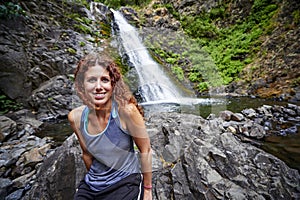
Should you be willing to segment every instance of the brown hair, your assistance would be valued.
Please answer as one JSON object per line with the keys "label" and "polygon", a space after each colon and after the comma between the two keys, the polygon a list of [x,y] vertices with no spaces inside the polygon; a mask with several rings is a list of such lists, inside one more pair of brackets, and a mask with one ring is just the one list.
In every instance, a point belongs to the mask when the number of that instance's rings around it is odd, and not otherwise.
{"label": "brown hair", "polygon": [[144,116],[143,109],[138,105],[136,100],[130,91],[127,85],[125,84],[121,74],[119,68],[109,55],[104,52],[99,52],[95,53],[91,53],[87,55],[78,62],[77,68],[75,72],[75,88],[79,96],[86,105],[89,105],[89,101],[85,98],[84,91],[84,74],[89,68],[94,66],[99,65],[105,68],[109,73],[111,80],[113,91],[114,98],[117,102],[119,106],[125,106],[126,104],[133,103],[138,109],[142,116]]}

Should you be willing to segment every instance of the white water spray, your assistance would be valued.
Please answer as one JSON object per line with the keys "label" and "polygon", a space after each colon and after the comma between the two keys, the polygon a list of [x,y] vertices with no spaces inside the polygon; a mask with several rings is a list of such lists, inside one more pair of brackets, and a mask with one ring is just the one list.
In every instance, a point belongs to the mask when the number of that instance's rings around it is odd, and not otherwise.
{"label": "white water spray", "polygon": [[124,18],[120,12],[111,10],[113,11],[115,23],[118,25],[118,36],[122,45],[124,49],[124,54],[127,54],[131,63],[132,63],[138,73],[140,85],[140,91],[143,95],[145,102],[151,101],[166,100],[175,101],[179,98],[181,98],[181,94],[174,85],[168,77],[162,70],[160,66],[151,58],[147,49],[142,42],[135,28],[128,23]]}

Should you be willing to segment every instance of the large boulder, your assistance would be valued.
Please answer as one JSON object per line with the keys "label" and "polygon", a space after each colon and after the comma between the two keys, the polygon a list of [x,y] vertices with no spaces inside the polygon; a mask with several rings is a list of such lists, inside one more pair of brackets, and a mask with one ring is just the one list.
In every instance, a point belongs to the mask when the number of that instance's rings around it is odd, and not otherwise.
{"label": "large boulder", "polygon": [[27,28],[25,19],[22,16],[17,18],[9,19],[10,20],[0,18],[0,56],[1,61],[0,66],[1,73],[0,78],[0,88],[6,95],[12,99],[15,99],[28,96],[31,90],[31,84],[28,77],[28,72],[29,64],[27,54],[24,48],[23,44],[26,40],[23,36],[30,33],[28,28]]}
{"label": "large boulder", "polygon": [[53,153],[46,158],[42,165],[37,173],[37,179],[30,191],[25,194],[24,200],[30,200],[51,199],[60,200],[73,199],[76,188],[83,177],[86,170],[83,162],[81,158],[81,151],[77,140],[75,134],[73,134],[64,142],[62,146],[58,147]]}
{"label": "large boulder", "polygon": [[154,151],[154,185],[156,186],[154,190],[154,199],[264,199],[296,199],[300,197],[300,176],[298,171],[290,168],[281,160],[248,143],[244,143],[234,134],[226,130],[223,126],[224,121],[220,118],[215,118],[206,120],[198,116],[183,114],[166,113],[149,117],[147,124]]}
{"label": "large boulder", "polygon": [[32,108],[36,111],[38,119],[42,121],[59,118],[66,118],[67,115],[72,108],[76,107],[80,101],[73,90],[73,82],[67,77],[63,75],[58,75],[43,83],[40,87],[33,91],[31,96],[27,99]]}

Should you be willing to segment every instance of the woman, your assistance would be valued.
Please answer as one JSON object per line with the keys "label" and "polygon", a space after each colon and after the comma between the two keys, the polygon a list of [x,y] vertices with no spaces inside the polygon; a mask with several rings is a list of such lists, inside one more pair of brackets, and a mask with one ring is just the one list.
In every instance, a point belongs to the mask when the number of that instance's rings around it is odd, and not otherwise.
{"label": "woman", "polygon": [[[84,199],[126,199],[130,200],[137,199],[142,199],[147,200],[152,199],[152,171],[151,164],[152,162],[150,142],[145,126],[143,118],[143,113],[141,109],[125,84],[117,66],[109,56],[102,52],[97,54],[93,53],[88,55],[79,62],[75,75],[75,89],[85,105],[79,107],[74,109],[69,113],[68,118],[71,125],[78,138],[82,151],[82,157],[88,171],[84,178],[81,182],[75,195],[75,200]],[[140,159],[134,149],[134,142],[139,150]]]}

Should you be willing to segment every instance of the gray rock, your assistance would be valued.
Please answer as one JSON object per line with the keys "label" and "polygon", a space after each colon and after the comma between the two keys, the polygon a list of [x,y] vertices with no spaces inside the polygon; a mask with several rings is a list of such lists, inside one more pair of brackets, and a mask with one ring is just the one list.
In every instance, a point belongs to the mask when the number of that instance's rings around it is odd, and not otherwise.
{"label": "gray rock", "polygon": [[17,127],[16,122],[5,116],[0,116],[0,142],[2,142],[8,138],[9,137],[16,133],[16,129]]}
{"label": "gray rock", "polygon": [[11,180],[7,178],[0,178],[0,200],[2,200],[7,196],[8,192],[8,188],[13,184]]}
{"label": "gray rock", "polygon": [[6,196],[5,200],[17,200],[21,199],[24,192],[24,189],[19,189],[17,190],[10,194],[11,195]]}
{"label": "gray rock", "polygon": [[50,199],[73,199],[74,194],[77,186],[82,179],[84,174],[86,171],[85,166],[81,158],[81,150],[74,134],[64,142],[62,146],[58,147],[53,153],[48,156],[39,169],[36,175],[37,179],[32,186],[32,187],[26,194],[23,199],[26,200],[39,200],[42,196],[45,200]]}
{"label": "gray rock", "polygon": [[[164,135],[169,138],[172,137],[179,139],[177,136],[184,133],[185,138],[180,138],[181,144],[181,149],[176,151],[169,151],[174,153],[174,157],[180,157],[176,161],[165,165],[161,172],[155,173],[154,184],[156,185],[154,199],[161,199],[165,198],[172,199],[267,199],[265,198],[275,199],[280,196],[286,199],[296,198],[300,191],[299,185],[300,177],[298,171],[289,168],[279,159],[255,147],[250,144],[242,143],[231,133],[224,130],[220,125],[220,118],[218,118],[206,121],[195,116],[180,114],[163,114],[161,115],[151,116],[148,125],[152,133],[156,128],[157,134],[152,134],[151,141],[159,148],[154,150],[163,156],[164,149],[168,144],[165,143],[166,139],[160,138],[161,134],[161,126],[167,127],[168,122],[171,129],[164,129]],[[196,126],[201,126],[201,131],[195,131]],[[276,184],[267,184],[273,182],[272,180],[280,181]],[[276,191],[276,193],[269,193],[268,191]],[[190,126],[191,122],[195,122],[193,126]],[[164,177],[165,183],[161,184]],[[180,131],[176,133],[172,129]],[[163,192],[161,187],[166,188]],[[167,188],[174,188],[171,191]],[[156,124],[157,120],[161,123]],[[179,156],[177,152],[181,152]],[[268,174],[272,171],[272,175]]]}

